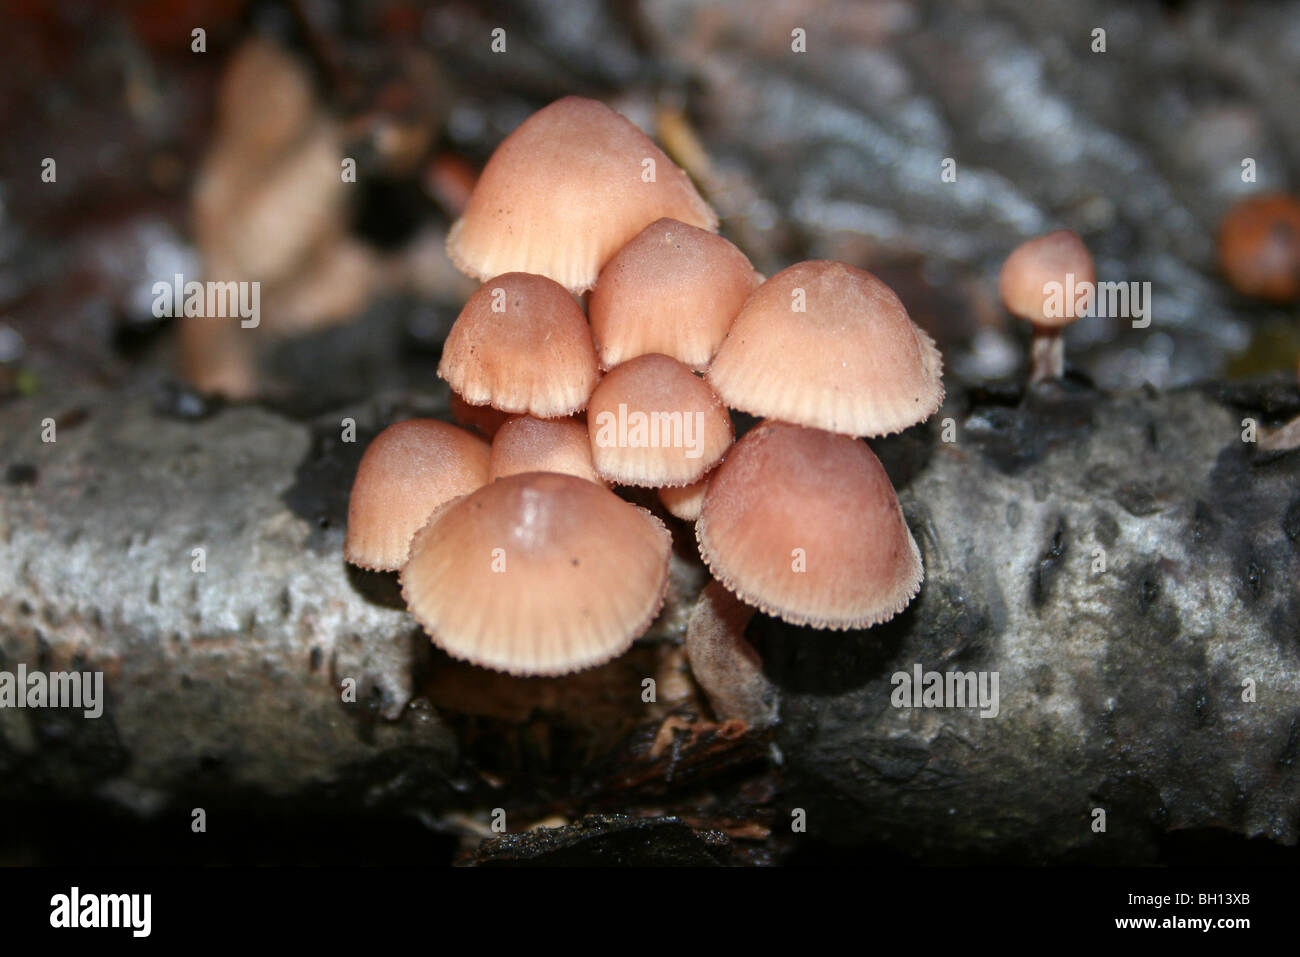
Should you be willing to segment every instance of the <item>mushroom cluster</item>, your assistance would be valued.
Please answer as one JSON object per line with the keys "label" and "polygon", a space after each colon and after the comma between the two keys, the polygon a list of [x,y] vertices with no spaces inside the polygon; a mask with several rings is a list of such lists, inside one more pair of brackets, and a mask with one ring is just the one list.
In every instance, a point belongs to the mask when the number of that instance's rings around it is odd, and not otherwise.
{"label": "mushroom cluster", "polygon": [[[465,305],[446,340],[437,373],[453,388],[452,411],[464,428],[420,420],[389,426],[369,447],[358,471],[350,506],[346,557],[369,568],[398,569],[407,606],[439,646],[457,658],[519,675],[555,675],[598,664],[621,654],[656,617],[666,592],[672,537],[661,519],[610,491],[610,485],[654,489],[671,515],[694,523],[699,552],[715,578],[693,617],[686,642],[692,666],[719,717],[755,721],[770,711],[742,629],[755,609],[815,629],[866,628],[896,616],[919,591],[922,561],[886,472],[863,438],[898,432],[928,418],[942,403],[941,355],[889,288],[870,273],[830,260],[798,263],[765,280],[738,248],[717,233],[718,218],[679,168],[630,122],[598,102],[570,96],[526,119],[494,152],[447,244],[453,263],[484,283]],[[729,408],[762,420],[737,442]]]}

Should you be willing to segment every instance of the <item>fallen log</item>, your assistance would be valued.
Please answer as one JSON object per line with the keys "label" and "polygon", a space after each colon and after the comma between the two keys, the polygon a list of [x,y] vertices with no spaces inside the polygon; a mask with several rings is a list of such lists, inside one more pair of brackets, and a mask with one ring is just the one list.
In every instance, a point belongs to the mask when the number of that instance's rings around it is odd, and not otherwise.
{"label": "fallen log", "polygon": [[[510,831],[555,814],[567,821],[590,811],[674,816],[710,835],[785,853],[805,838],[846,847],[889,846],[914,859],[1149,860],[1162,833],[1205,827],[1294,845],[1300,820],[1300,455],[1243,442],[1243,420],[1277,423],[1300,410],[1294,387],[1281,382],[1104,395],[1076,382],[1008,394],[956,390],[930,424],[877,444],[926,561],[923,592],[896,620],[864,632],[810,632],[758,616],[748,630],[778,695],[779,720],[764,734],[716,724],[690,678],[681,643],[687,614],[704,581],[687,525],[669,519],[678,542],[670,599],[655,629],[626,656],[602,668],[561,679],[513,679],[460,664],[438,654],[401,606],[392,578],[345,566],[340,549],[350,480],[367,438],[392,419],[442,411],[446,396],[388,397],[305,422],[253,404],[221,408],[101,391],[13,401],[0,408],[0,670],[103,672],[103,715],[90,719],[74,708],[0,708],[0,800],[114,801],[146,814],[182,802],[299,799],[334,808],[414,811],[434,824],[502,809]],[[949,673],[988,693],[996,675],[997,707],[946,700]]]}

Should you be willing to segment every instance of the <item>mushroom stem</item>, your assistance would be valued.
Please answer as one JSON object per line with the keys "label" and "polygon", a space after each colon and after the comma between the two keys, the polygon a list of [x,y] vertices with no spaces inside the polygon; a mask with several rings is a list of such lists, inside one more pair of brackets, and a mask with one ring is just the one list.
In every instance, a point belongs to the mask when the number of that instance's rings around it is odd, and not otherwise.
{"label": "mushroom stem", "polygon": [[769,726],[776,720],[776,691],[763,673],[760,656],[744,636],[745,628],[756,610],[742,602],[715,579],[706,587],[692,610],[687,627],[686,650],[695,680],[705,692],[716,717],[721,721],[737,719],[754,728]]}
{"label": "mushroom stem", "polygon": [[1034,325],[1031,349],[1031,366],[1030,379],[1031,383],[1057,379],[1061,378],[1064,372],[1064,340],[1060,329]]}
{"label": "mushroom stem", "polygon": [[180,321],[179,347],[182,375],[198,390],[205,393],[219,394],[230,400],[250,399],[258,394],[258,375],[250,338],[243,337],[239,325],[225,318],[195,318]]}

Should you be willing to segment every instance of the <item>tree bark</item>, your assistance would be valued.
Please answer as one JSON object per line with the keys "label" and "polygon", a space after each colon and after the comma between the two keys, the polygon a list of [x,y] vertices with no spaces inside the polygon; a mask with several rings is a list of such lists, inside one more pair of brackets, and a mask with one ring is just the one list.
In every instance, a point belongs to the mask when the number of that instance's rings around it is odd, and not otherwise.
{"label": "tree bark", "polygon": [[[704,581],[688,524],[677,523],[672,595],[650,636],[612,665],[570,678],[520,681],[460,665],[436,653],[401,606],[390,578],[351,570],[340,557],[348,487],[367,438],[392,419],[438,411],[442,402],[394,397],[304,423],[253,405],[222,408],[187,419],[140,396],[90,392],[0,406],[0,455],[7,470],[0,500],[0,669],[103,670],[107,702],[101,719],[66,710],[0,708],[0,798],[112,800],[144,812],[191,794],[409,807],[438,818],[502,805],[515,823],[547,814],[653,807],[689,818],[713,786],[730,795],[709,813],[737,824],[750,840],[797,847],[789,822],[803,808],[809,837],[842,846],[887,845],[918,859],[1150,860],[1161,833],[1207,827],[1294,844],[1300,819],[1300,452],[1266,452],[1242,440],[1242,419],[1280,420],[1297,412],[1294,387],[1275,383],[1107,396],[1069,382],[1037,385],[1024,395],[954,394],[930,424],[874,444],[890,472],[926,563],[922,594],[896,620],[866,632],[813,632],[756,616],[748,632],[780,697],[773,741],[711,724],[680,647],[687,614]],[[968,708],[895,707],[896,674],[921,671],[998,673],[997,717]],[[341,441],[345,417],[358,421],[357,442]],[[44,418],[56,419],[56,442],[41,442]],[[744,782],[775,781],[760,800]],[[643,695],[645,677],[657,680],[654,703]]]}

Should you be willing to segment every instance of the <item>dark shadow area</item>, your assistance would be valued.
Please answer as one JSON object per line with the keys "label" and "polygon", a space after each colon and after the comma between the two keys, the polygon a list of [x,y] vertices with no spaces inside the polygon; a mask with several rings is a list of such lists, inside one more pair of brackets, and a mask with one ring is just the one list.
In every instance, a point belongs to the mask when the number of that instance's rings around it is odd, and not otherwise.
{"label": "dark shadow area", "polygon": [[175,809],[149,821],[100,803],[93,806],[44,802],[38,805],[0,805],[0,814],[9,824],[0,840],[0,865],[103,867],[112,866],[368,866],[441,867],[451,865],[459,844],[454,836],[431,831],[413,815],[328,814],[315,807],[272,803],[204,804],[208,833],[193,833],[191,808]]}
{"label": "dark shadow area", "polygon": [[364,569],[346,562],[346,575],[355,591],[371,603],[398,610],[405,610],[406,605],[402,596],[400,581],[396,572],[380,571]]}
{"label": "dark shadow area", "polygon": [[994,404],[972,407],[962,432],[963,445],[972,447],[986,458],[1000,471],[1011,476],[1039,461],[1053,448],[1086,440],[1093,428],[1093,408],[1104,397],[1089,386],[1080,385],[1072,378],[1056,382],[1039,383],[1027,389],[1019,406],[1005,405],[1004,397],[994,396]]}
{"label": "dark shadow area", "polygon": [[787,694],[833,695],[851,691],[886,676],[887,669],[896,658],[915,619],[918,602],[914,601],[904,611],[889,621],[873,628],[842,631],[825,631],[794,626],[764,614],[756,614],[745,634],[762,656],[765,674]]}

